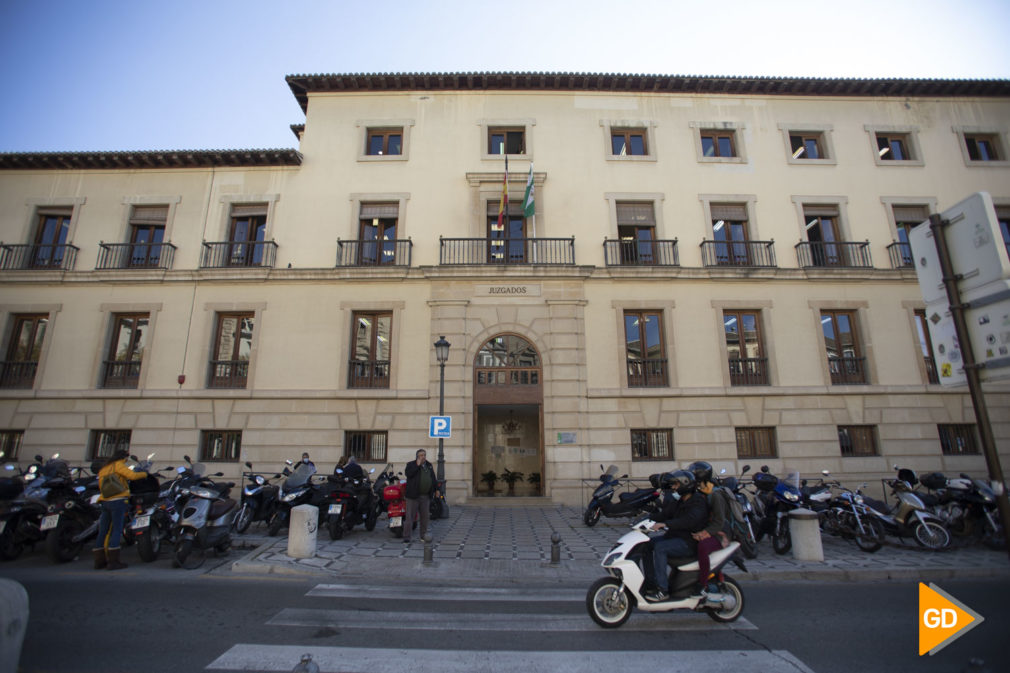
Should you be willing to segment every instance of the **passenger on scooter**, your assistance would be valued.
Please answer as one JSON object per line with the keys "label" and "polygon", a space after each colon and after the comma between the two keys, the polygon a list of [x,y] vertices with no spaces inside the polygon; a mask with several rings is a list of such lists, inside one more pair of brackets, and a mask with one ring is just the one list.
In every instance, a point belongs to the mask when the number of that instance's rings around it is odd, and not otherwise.
{"label": "passenger on scooter", "polygon": [[705,528],[708,522],[708,505],[706,497],[695,497],[696,481],[692,473],[685,470],[678,470],[663,477],[661,486],[672,491],[670,497],[654,520],[653,531],[665,530],[664,536],[653,540],[653,554],[645,556],[646,573],[658,588],[644,593],[646,599],[655,602],[669,599],[669,574],[667,566],[669,557],[684,557],[695,556],[697,544],[691,535]]}
{"label": "passenger on scooter", "polygon": [[342,469],[344,477],[351,479],[362,479],[364,476],[364,472],[361,466],[356,461],[355,457],[352,455],[348,457],[346,462]]}
{"label": "passenger on scooter", "polygon": [[727,519],[726,502],[715,490],[715,485],[712,481],[713,470],[711,465],[705,461],[696,461],[686,468],[695,476],[698,493],[705,495],[708,502],[709,512],[708,522],[704,529],[691,535],[697,543],[697,552],[699,565],[697,593],[706,593],[710,568],[709,555],[728,545],[725,529]]}

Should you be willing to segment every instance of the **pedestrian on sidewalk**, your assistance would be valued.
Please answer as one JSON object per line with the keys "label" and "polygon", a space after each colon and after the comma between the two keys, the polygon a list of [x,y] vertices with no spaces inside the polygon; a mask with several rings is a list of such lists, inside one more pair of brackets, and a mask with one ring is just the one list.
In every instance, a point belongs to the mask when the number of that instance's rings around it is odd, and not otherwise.
{"label": "pedestrian on sidewalk", "polygon": [[96,570],[101,569],[116,570],[126,568],[127,564],[120,562],[120,544],[129,502],[129,482],[147,477],[147,472],[135,471],[126,468],[125,461],[129,456],[128,451],[119,449],[98,473],[100,492],[99,501],[101,509],[96,546],[93,550],[94,566]]}
{"label": "pedestrian on sidewalk", "polygon": [[410,542],[414,519],[419,516],[420,522],[419,536],[423,541],[428,529],[430,513],[430,499],[437,486],[437,480],[433,467],[426,459],[426,450],[420,448],[416,453],[415,460],[406,464],[404,471],[406,482],[405,492],[406,510],[403,525],[403,538],[404,544]]}

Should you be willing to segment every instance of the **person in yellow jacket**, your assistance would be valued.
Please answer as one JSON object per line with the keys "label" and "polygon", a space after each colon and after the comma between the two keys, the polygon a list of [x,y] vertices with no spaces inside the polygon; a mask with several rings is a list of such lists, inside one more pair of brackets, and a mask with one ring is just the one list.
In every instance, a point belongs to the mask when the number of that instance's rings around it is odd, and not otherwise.
{"label": "person in yellow jacket", "polygon": [[130,470],[126,466],[125,461],[129,454],[124,450],[117,450],[106,464],[99,471],[99,489],[102,494],[113,490],[106,483],[112,475],[119,475],[127,485],[126,489],[114,494],[99,496],[101,508],[97,541],[100,546],[93,549],[94,568],[114,570],[126,568],[127,564],[120,562],[120,545],[125,519],[128,510],[130,493],[127,482],[147,477],[147,472]]}

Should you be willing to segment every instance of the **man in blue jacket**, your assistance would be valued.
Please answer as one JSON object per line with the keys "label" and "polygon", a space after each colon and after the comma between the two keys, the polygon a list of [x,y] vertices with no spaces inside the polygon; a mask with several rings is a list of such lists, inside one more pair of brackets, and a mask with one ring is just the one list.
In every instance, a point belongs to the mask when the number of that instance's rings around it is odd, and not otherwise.
{"label": "man in blue jacket", "polygon": [[427,532],[430,515],[430,499],[437,486],[437,480],[433,467],[426,459],[426,452],[423,448],[416,451],[416,458],[405,466],[404,473],[406,480],[405,494],[406,504],[406,509],[403,527],[403,543],[410,542],[414,519],[419,515],[420,523],[420,536],[422,540]]}

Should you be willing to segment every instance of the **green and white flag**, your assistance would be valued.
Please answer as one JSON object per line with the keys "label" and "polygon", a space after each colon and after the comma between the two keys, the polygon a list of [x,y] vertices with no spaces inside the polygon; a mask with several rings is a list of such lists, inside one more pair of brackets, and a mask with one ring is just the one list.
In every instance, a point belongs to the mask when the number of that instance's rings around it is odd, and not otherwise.
{"label": "green and white flag", "polygon": [[533,166],[531,162],[522,205],[524,217],[533,217],[535,213],[534,190]]}

